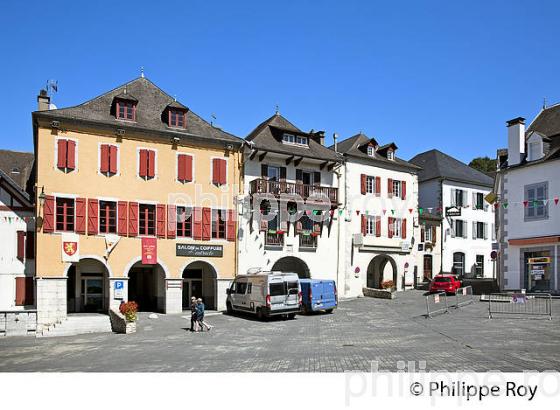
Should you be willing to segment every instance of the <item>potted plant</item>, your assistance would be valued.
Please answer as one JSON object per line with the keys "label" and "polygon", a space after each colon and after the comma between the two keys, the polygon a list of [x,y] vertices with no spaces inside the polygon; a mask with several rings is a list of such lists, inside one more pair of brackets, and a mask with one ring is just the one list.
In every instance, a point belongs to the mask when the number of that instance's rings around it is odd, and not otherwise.
{"label": "potted plant", "polygon": [[126,323],[126,333],[132,333],[136,332],[136,325],[138,308],[138,304],[132,300],[128,302],[124,302],[119,306],[119,310],[121,314],[125,317]]}
{"label": "potted plant", "polygon": [[393,280],[386,280],[381,283],[381,285],[382,289],[387,290],[393,290],[394,286],[394,284]]}

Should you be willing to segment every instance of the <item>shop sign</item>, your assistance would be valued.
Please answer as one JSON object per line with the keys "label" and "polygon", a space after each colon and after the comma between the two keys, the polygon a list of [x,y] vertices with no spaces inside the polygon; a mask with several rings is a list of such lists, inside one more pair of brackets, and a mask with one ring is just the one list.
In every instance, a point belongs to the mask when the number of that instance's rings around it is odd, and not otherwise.
{"label": "shop sign", "polygon": [[452,217],[461,216],[461,208],[459,208],[455,206],[450,206],[452,207],[446,207],[445,212],[446,216],[448,217]]}
{"label": "shop sign", "polygon": [[188,244],[176,244],[176,256],[201,257],[223,257],[223,245],[210,245]]}
{"label": "shop sign", "polygon": [[547,264],[551,262],[551,258],[549,257],[537,257],[533,258],[529,258],[528,261],[529,264]]}
{"label": "shop sign", "polygon": [[146,238],[142,238],[142,244],[141,242],[142,250],[142,264],[149,265],[153,265],[157,264],[157,238],[150,238],[144,237]]}

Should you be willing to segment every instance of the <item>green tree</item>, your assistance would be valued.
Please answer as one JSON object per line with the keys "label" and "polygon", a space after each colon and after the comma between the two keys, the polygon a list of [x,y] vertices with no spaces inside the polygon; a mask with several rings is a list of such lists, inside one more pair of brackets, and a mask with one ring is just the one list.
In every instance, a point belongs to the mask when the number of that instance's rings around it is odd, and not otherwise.
{"label": "green tree", "polygon": [[478,157],[473,159],[468,165],[473,168],[481,172],[486,173],[491,173],[496,171],[496,160],[486,156],[484,157]]}

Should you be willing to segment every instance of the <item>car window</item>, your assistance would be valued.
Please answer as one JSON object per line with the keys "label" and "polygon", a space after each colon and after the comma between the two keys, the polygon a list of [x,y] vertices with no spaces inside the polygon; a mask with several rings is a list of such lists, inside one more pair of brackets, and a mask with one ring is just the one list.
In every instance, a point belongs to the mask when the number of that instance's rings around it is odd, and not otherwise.
{"label": "car window", "polygon": [[297,281],[287,282],[287,286],[289,290],[292,289],[298,289],[299,291],[299,283]]}
{"label": "car window", "polygon": [[435,280],[437,282],[443,283],[447,283],[451,282],[451,278],[445,277],[436,277]]}
{"label": "car window", "polygon": [[270,291],[270,296],[278,296],[285,295],[287,294],[287,290],[285,284],[285,282],[281,282],[279,283],[272,283],[269,285]]}
{"label": "car window", "polygon": [[236,294],[245,294],[247,287],[247,283],[245,282],[238,282],[236,288]]}
{"label": "car window", "polygon": [[247,294],[251,294],[252,292],[252,283],[248,283],[247,288]]}

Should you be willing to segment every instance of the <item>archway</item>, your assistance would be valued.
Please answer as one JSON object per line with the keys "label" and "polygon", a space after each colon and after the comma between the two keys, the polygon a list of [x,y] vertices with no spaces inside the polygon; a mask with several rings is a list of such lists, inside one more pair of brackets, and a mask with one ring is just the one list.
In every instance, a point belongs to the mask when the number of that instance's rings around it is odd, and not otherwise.
{"label": "archway", "polygon": [[106,266],[101,262],[92,258],[83,258],[79,262],[71,264],[67,270],[67,313],[89,312],[94,313],[107,312],[109,307],[109,274]]}
{"label": "archway", "polygon": [[370,262],[368,266],[367,273],[366,284],[368,288],[380,289],[383,281],[392,279],[394,288],[398,288],[397,279],[397,267],[395,261],[390,256],[383,254],[374,257]]}
{"label": "archway", "polygon": [[311,277],[309,269],[306,263],[302,260],[296,257],[288,256],[279,259],[272,267],[272,271],[290,272],[297,273],[300,279],[309,278]]}
{"label": "archway", "polygon": [[217,273],[213,266],[207,262],[201,261],[196,261],[187,265],[182,272],[183,283],[182,304],[183,310],[190,310],[190,300],[192,296],[203,299],[206,309],[216,310],[217,296]]}
{"label": "archway", "polygon": [[165,272],[161,265],[144,265],[140,262],[135,262],[128,272],[129,281],[128,282],[128,301],[135,301],[138,305],[139,311],[150,312],[165,312]]}

